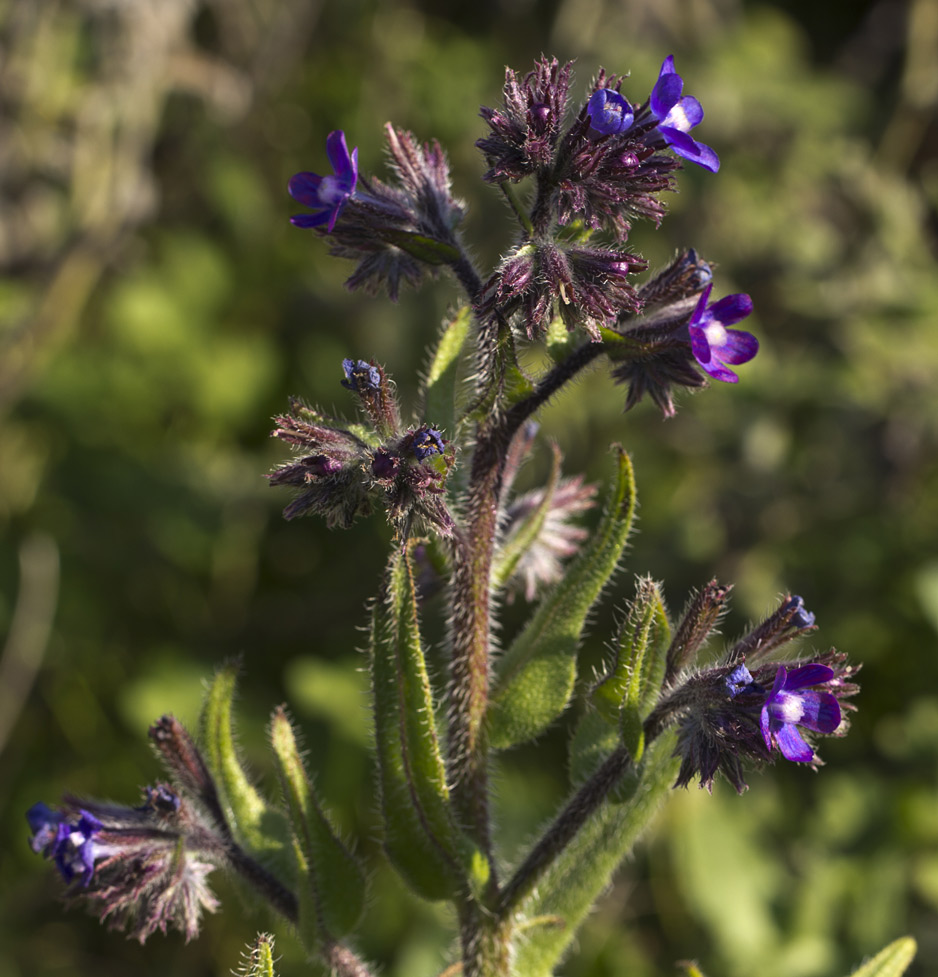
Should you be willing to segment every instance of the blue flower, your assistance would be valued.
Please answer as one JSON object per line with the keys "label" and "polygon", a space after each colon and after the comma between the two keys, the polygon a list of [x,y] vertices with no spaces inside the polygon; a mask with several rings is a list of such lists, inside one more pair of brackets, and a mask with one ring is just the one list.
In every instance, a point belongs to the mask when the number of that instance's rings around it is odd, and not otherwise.
{"label": "blue flower", "polygon": [[727,296],[707,307],[712,288],[711,283],[704,290],[688,323],[688,329],[693,355],[704,371],[715,379],[725,382],[736,383],[739,377],[724,364],[740,364],[750,361],[756,354],[759,347],[758,340],[748,332],[726,327],[741,321],[751,313],[753,306],[750,297],[744,293]]}
{"label": "blue flower", "polygon": [[322,176],[308,172],[300,172],[291,177],[288,186],[289,193],[296,201],[319,212],[307,215],[294,215],[290,222],[297,227],[308,228],[319,227],[327,223],[327,231],[332,232],[343,207],[353,195],[358,180],[357,147],[349,154],[343,130],[336,130],[328,135],[326,145],[329,159],[334,171],[333,176]]}
{"label": "blue flower", "polygon": [[587,111],[591,121],[591,127],[603,135],[618,134],[626,131],[631,128],[634,120],[634,113],[628,101],[619,93],[611,89],[603,88],[593,93],[588,102]]}
{"label": "blue flower", "polygon": [[105,853],[105,847],[96,841],[96,837],[103,827],[100,821],[87,811],[82,809],[67,819],[62,812],[53,810],[40,801],[27,811],[26,816],[33,835],[30,843],[33,851],[53,860],[67,883],[79,875],[83,885],[88,886],[94,874],[95,861]]}
{"label": "blue flower", "polygon": [[732,699],[742,694],[761,691],[761,687],[755,682],[752,675],[749,671],[745,664],[740,664],[727,675],[725,679],[725,683],[726,689]]}
{"label": "blue flower", "polygon": [[375,391],[381,388],[381,374],[377,367],[363,360],[356,361],[346,358],[341,362],[346,379],[341,380],[341,385],[350,390],[361,393],[365,391]]}
{"label": "blue flower", "polygon": [[663,63],[658,78],[650,97],[650,110],[658,121],[657,132],[676,154],[713,172],[717,172],[720,165],[718,156],[713,149],[695,140],[689,135],[689,131],[701,122],[704,116],[703,110],[698,100],[689,96],[682,96],[683,80],[675,71],[673,56],[668,56]]}
{"label": "blue flower", "polygon": [[816,618],[814,613],[806,610],[803,598],[797,595],[792,595],[788,601],[781,610],[788,611],[793,611],[790,621],[790,625],[802,629],[814,627]]}
{"label": "blue flower", "polygon": [[437,454],[443,454],[445,447],[441,432],[431,428],[425,427],[414,433],[413,440],[413,452],[419,462]]}
{"label": "blue flower", "polygon": [[191,939],[198,934],[202,911],[214,912],[220,905],[206,883],[216,861],[223,861],[229,849],[228,840],[215,834],[216,825],[184,801],[171,787],[164,784],[144,788],[144,804],[133,808],[87,800],[80,802],[68,800],[61,811],[39,802],[25,813],[32,833],[30,844],[34,852],[53,860],[68,885],[67,896],[81,900],[110,925],[124,928],[142,943],[156,930],[164,932],[172,925]]}
{"label": "blue flower", "polygon": [[779,666],[772,688],[761,710],[760,725],[766,748],[771,752],[774,745],[778,747],[784,757],[792,762],[811,762],[815,757],[813,750],[803,738],[797,727],[825,734],[833,733],[841,723],[841,709],[837,698],[831,691],[813,691],[811,687],[830,682],[835,676],[834,668],[814,663],[794,668],[789,672],[785,666]]}

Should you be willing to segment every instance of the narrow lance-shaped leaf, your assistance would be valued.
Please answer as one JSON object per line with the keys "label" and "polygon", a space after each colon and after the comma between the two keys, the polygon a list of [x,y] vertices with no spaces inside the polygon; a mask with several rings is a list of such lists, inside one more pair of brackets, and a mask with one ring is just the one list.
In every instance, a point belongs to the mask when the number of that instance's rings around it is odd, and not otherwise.
{"label": "narrow lance-shaped leaf", "polygon": [[[599,711],[612,723],[618,722],[620,708],[627,702],[637,706],[644,705],[647,691],[652,682],[651,673],[663,669],[663,656],[670,641],[670,631],[658,584],[648,578],[640,578],[636,585],[636,596],[620,629],[616,645],[616,659],[610,671],[592,690],[591,699]],[[656,666],[657,659],[662,659],[661,664]]]}
{"label": "narrow lance-shaped leaf", "polygon": [[588,613],[616,569],[632,525],[636,501],[633,469],[628,455],[616,445],[616,471],[605,511],[595,532],[562,579],[544,598],[530,621],[501,658],[489,713],[490,741],[495,748],[504,749],[535,737],[563,712],[572,693],[576,676],[576,654]]}
{"label": "narrow lance-shaped leaf", "polygon": [[435,712],[419,630],[410,554],[393,549],[382,595],[375,604],[371,648],[371,663],[379,773],[386,849],[391,861],[414,890],[427,899],[451,898],[484,880],[473,880],[473,874],[485,871],[451,817],[445,771],[435,726]]}
{"label": "narrow lance-shaped leaf", "polygon": [[916,941],[911,937],[903,937],[888,945],[875,956],[852,973],[850,977],[901,977],[913,961],[917,951]]}
{"label": "narrow lance-shaped leaf", "polygon": [[646,752],[637,788],[626,804],[603,804],[583,827],[574,840],[558,857],[539,883],[533,896],[522,905],[522,911],[530,924],[543,919],[545,926],[532,925],[518,947],[514,962],[515,972],[530,977],[550,977],[575,936],[578,928],[602,892],[606,889],[615,870],[628,855],[652,821],[673,783],[677,762],[673,759],[674,737],[670,732],[660,737]]}
{"label": "narrow lance-shaped leaf", "polygon": [[647,693],[650,686],[649,673],[655,672],[663,676],[665,655],[669,643],[670,635],[658,585],[646,577],[638,581],[636,597],[621,630],[618,643],[616,663],[608,679],[594,691],[593,699],[608,711],[617,712],[622,741],[635,762],[639,760],[644,746],[643,723]]}
{"label": "narrow lance-shaped leaf", "polygon": [[289,829],[282,812],[270,805],[253,786],[237,755],[233,721],[233,703],[237,678],[237,668],[231,664],[219,669],[208,688],[203,704],[200,722],[206,758],[215,780],[221,804],[235,839],[245,848],[265,863],[282,872],[291,865],[288,849]]}
{"label": "narrow lance-shaped leaf", "polygon": [[[594,708],[584,712],[571,739],[569,751],[571,778],[575,784],[584,781],[620,743],[624,744],[635,761],[640,760],[642,749],[642,721],[656,698],[663,675],[666,652],[670,641],[670,628],[658,585],[648,578],[639,578],[636,587],[636,595],[619,630],[616,642],[616,657],[608,672],[591,691],[590,700]],[[629,773],[619,789],[610,794],[610,800],[621,800],[629,796],[633,778]]]}
{"label": "narrow lance-shaped leaf", "polygon": [[278,708],[273,715],[269,732],[293,833],[293,843],[297,866],[300,935],[307,950],[315,950],[322,941],[339,937],[353,928],[361,915],[365,896],[364,873],[355,859],[338,838],[318,802],[298,749],[293,729],[284,709]]}

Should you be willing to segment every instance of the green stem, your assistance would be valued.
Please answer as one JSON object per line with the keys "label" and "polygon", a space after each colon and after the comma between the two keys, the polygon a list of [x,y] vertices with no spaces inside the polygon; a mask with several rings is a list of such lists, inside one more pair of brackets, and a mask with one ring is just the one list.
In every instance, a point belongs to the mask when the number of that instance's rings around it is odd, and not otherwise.
{"label": "green stem", "polygon": [[571,799],[531,851],[502,891],[498,906],[499,918],[507,919],[529,895],[560,852],[565,849],[588,819],[597,809],[632,763],[626,748],[619,746],[603,763],[599,768]]}

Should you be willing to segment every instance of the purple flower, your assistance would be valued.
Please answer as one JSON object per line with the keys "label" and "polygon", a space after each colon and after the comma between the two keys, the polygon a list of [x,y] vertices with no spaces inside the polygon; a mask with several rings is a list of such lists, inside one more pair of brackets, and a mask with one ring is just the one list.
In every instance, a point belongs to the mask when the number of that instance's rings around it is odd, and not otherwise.
{"label": "purple flower", "polygon": [[760,687],[755,683],[752,675],[749,671],[745,664],[740,664],[727,675],[725,679],[726,688],[731,697],[735,698],[743,693],[760,691]]}
{"label": "purple flower", "polygon": [[783,664],[778,667],[773,686],[761,710],[760,725],[766,748],[771,752],[774,743],[785,758],[794,762],[809,762],[815,759],[814,753],[799,731],[798,726],[816,732],[827,734],[833,733],[841,723],[841,710],[836,696],[828,691],[815,691],[811,687],[830,682],[835,676],[834,668],[816,663],[794,668],[789,672]]}
{"label": "purple flower", "polygon": [[381,374],[377,367],[363,360],[355,361],[347,358],[342,360],[342,365],[346,379],[341,381],[341,385],[350,390],[358,392],[379,390],[381,383]]}
{"label": "purple flower", "polygon": [[319,212],[307,215],[294,215],[290,222],[297,227],[310,228],[328,224],[327,231],[332,232],[343,207],[353,194],[358,180],[357,147],[349,155],[344,132],[338,129],[328,135],[326,145],[329,159],[335,175],[323,177],[311,172],[300,172],[291,177],[288,185],[289,193],[296,201]]}
{"label": "purple flower", "polygon": [[794,611],[790,620],[790,625],[800,628],[807,628],[814,627],[816,618],[814,613],[806,610],[803,598],[797,595],[792,595],[781,610]]}
{"label": "purple flower", "polygon": [[733,383],[738,382],[738,376],[724,364],[742,364],[752,359],[758,351],[758,340],[751,334],[745,331],[727,328],[748,316],[752,310],[752,301],[746,293],[727,296],[707,307],[712,288],[711,283],[704,290],[688,323],[688,327],[693,355],[704,371],[717,380]]}
{"label": "purple flower", "polygon": [[720,164],[717,154],[709,147],[696,141],[687,133],[702,121],[704,113],[698,100],[689,96],[682,96],[683,80],[675,71],[673,56],[669,55],[663,63],[656,83],[650,97],[650,111],[658,121],[657,132],[676,154],[713,172],[717,172]]}
{"label": "purple flower", "polygon": [[425,427],[414,433],[413,440],[413,451],[418,461],[422,461],[431,456],[444,453],[445,447],[441,432],[431,428]]}
{"label": "purple flower", "polygon": [[66,882],[70,882],[79,875],[83,886],[88,886],[94,874],[95,861],[107,853],[106,847],[95,840],[102,828],[101,822],[86,810],[82,809],[68,818],[61,812],[52,809],[42,802],[38,802],[26,812],[26,817],[33,835],[30,844],[33,851],[53,859]]}
{"label": "purple flower", "polygon": [[634,120],[634,113],[628,101],[619,92],[606,88],[602,88],[593,93],[588,102],[587,109],[592,128],[603,135],[623,133],[630,129]]}
{"label": "purple flower", "polygon": [[220,904],[207,885],[207,877],[228,852],[228,842],[216,834],[217,826],[184,801],[173,789],[164,784],[144,788],[144,804],[134,808],[91,801],[68,800],[60,811],[39,802],[25,813],[33,836],[30,842],[33,851],[53,860],[69,887],[66,895],[80,899],[112,927],[122,927],[142,943],[155,931],[175,927],[190,939],[197,936],[203,911],[214,912]]}

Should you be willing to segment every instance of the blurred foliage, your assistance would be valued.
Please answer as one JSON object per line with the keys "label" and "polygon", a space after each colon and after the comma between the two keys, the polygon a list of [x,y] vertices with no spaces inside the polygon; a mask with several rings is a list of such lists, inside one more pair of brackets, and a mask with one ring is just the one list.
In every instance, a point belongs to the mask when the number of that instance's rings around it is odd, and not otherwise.
{"label": "blurred foliage", "polygon": [[[624,393],[599,370],[547,412],[544,427],[567,452],[566,470],[599,477],[607,443],[622,439],[635,459],[642,509],[630,569],[663,579],[673,610],[711,574],[737,584],[728,638],[790,587],[817,613],[822,637],[865,662],[860,710],[849,738],[826,746],[827,770],[773,769],[739,799],[724,789],[675,797],[651,842],[590,919],[564,972],[571,977],[643,977],[693,957],[707,974],[838,975],[906,931],[921,945],[911,975],[938,968],[938,273],[937,15],[930,0],[776,0],[484,0],[470,5],[424,0],[162,0],[158,3],[107,0],[0,1],[0,413],[0,829],[0,973],[9,976],[226,973],[266,920],[248,921],[234,892],[194,945],[155,938],[143,949],[56,905],[57,877],[28,851],[23,810],[68,790],[127,802],[159,772],[145,745],[145,727],[165,710],[194,723],[202,678],[233,657],[242,659],[243,747],[260,780],[273,781],[262,734],[271,706],[290,701],[337,824],[376,868],[360,949],[391,975],[431,975],[441,970],[452,919],[406,894],[378,856],[361,646],[366,602],[376,588],[389,531],[377,520],[334,534],[310,520],[286,526],[262,476],[280,455],[267,441],[269,418],[293,394],[348,409],[337,382],[341,357],[378,357],[411,400],[426,348],[455,293],[445,281],[392,305],[343,291],[344,269],[313,236],[289,227],[288,175],[323,166],[325,134],[343,127],[367,171],[382,171],[381,126],[388,118],[449,149],[457,191],[471,203],[465,234],[485,263],[511,240],[498,195],[479,184],[477,106],[498,100],[504,64],[524,70],[541,51],[578,59],[582,89],[597,64],[633,73],[629,93],[647,92],[668,52],[708,113],[700,135],[721,154],[720,176],[686,171],[662,229],[636,229],[634,245],[659,264],[679,245],[692,245],[718,266],[717,292],[750,291],[763,350],[735,387],[697,395],[667,424],[645,405],[623,418]],[[565,727],[507,758],[496,778],[505,858],[564,796]],[[306,972],[286,933],[277,942],[282,975]],[[596,617],[594,662],[611,628],[611,615]]]}

